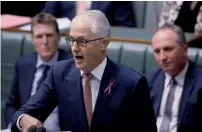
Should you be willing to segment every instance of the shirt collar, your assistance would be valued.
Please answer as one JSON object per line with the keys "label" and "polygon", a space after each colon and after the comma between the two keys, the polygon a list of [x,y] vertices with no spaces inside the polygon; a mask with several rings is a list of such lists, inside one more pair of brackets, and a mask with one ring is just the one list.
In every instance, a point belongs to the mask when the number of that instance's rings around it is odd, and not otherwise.
{"label": "shirt collar", "polygon": [[[107,58],[105,56],[105,58],[100,65],[98,65],[95,69],[91,71],[91,74],[100,80],[101,80],[106,66],[107,62]],[[82,76],[84,72],[81,70],[81,76]]]}
{"label": "shirt collar", "polygon": [[[186,73],[189,65],[189,62],[187,62],[184,68],[178,75],[174,77],[178,84],[182,86],[183,86],[185,78]],[[168,86],[170,82],[171,78],[171,76],[167,73],[165,73],[166,80],[165,81],[166,86]]]}
{"label": "shirt collar", "polygon": [[36,68],[38,68],[43,64],[49,65],[50,66],[54,64],[56,62],[57,62],[59,54],[59,53],[57,50],[56,52],[50,61],[46,62],[42,60],[39,54],[37,55],[37,59]]}

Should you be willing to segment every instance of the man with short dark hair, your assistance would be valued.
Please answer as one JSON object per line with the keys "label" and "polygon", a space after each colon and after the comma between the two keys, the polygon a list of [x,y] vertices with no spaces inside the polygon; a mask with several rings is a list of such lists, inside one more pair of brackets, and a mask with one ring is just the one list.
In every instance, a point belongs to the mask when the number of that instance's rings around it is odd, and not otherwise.
{"label": "man with short dark hair", "polygon": [[160,67],[154,71],[146,75],[149,84],[151,97],[156,118],[156,123],[158,128],[158,132],[196,132],[196,109],[197,95],[198,91],[202,88],[202,80],[201,82],[202,74],[202,67],[189,60],[187,54],[188,46],[187,46],[184,34],[180,27],[174,25],[166,24],[160,28],[156,31],[152,39],[152,45],[154,56]]}
{"label": "man with short dark hair", "polygon": [[[40,88],[40,86],[45,78],[49,68],[52,65],[58,61],[72,58],[72,54],[58,48],[60,37],[58,26],[55,17],[49,14],[45,13],[40,13],[35,16],[32,21],[31,28],[31,35],[32,39],[36,52],[26,55],[22,57],[16,62],[13,82],[10,94],[6,103],[5,115],[7,126],[11,122],[11,118],[18,109],[28,101],[30,97],[34,95]],[[58,119],[57,108],[52,112],[52,113],[47,119],[44,123],[44,126],[47,127],[47,130],[56,131],[60,130],[59,125]]]}

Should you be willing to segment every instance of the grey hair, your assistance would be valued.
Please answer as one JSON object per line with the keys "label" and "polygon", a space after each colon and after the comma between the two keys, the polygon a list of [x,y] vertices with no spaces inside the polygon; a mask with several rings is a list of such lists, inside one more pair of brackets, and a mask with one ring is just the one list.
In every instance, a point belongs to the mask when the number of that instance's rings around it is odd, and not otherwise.
{"label": "grey hair", "polygon": [[108,19],[106,17],[101,11],[97,10],[91,10],[87,11],[82,14],[75,17],[74,19],[78,17],[84,17],[84,16],[88,18],[88,17],[93,18],[93,21],[91,27],[91,32],[98,37],[110,37],[111,31],[110,25]]}
{"label": "grey hair", "polygon": [[154,34],[155,34],[159,31],[161,30],[165,30],[168,29],[173,31],[176,35],[176,42],[180,44],[181,45],[182,45],[186,44],[186,40],[184,31],[178,26],[173,24],[165,23],[165,24],[161,26],[161,27],[156,30]]}

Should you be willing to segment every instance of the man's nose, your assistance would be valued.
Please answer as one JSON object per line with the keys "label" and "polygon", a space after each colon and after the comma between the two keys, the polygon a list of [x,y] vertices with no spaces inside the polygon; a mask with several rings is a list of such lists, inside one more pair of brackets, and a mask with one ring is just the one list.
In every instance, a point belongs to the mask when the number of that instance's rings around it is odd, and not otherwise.
{"label": "man's nose", "polygon": [[43,44],[47,44],[47,36],[45,35],[43,35]]}
{"label": "man's nose", "polygon": [[160,59],[161,61],[165,61],[167,58],[167,57],[164,51],[161,51],[160,54]]}
{"label": "man's nose", "polygon": [[74,41],[71,47],[72,51],[79,51],[80,49],[80,48],[77,43],[78,42]]}

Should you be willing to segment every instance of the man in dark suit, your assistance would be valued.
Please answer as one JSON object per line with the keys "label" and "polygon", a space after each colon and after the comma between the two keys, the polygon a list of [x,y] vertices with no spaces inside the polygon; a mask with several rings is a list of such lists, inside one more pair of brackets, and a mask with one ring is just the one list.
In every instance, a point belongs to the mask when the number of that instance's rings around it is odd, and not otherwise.
{"label": "man in dark suit", "polygon": [[[56,18],[53,16],[49,14],[45,13],[41,13],[36,15],[33,19],[32,24],[32,38],[34,46],[35,46],[36,52],[33,53],[29,55],[26,55],[17,60],[15,67],[15,70],[13,82],[10,94],[6,103],[5,115],[7,124],[8,126],[11,121],[11,119],[15,112],[23,105],[27,102],[32,95],[34,95],[40,86],[41,80],[42,82],[45,77],[49,67],[58,61],[72,58],[72,54],[70,51],[69,53],[63,50],[59,50],[58,47],[60,39],[60,36],[57,23],[56,22]],[[57,124],[57,109],[54,110],[54,111],[45,122],[44,125],[49,127],[52,131],[55,131],[60,130],[58,125]],[[52,129],[51,129],[49,125],[50,125],[51,123]]]}
{"label": "man in dark suit", "polygon": [[155,118],[149,94],[147,82],[145,77],[123,65],[116,64],[109,59],[106,55],[107,47],[109,43],[110,31],[110,26],[108,21],[104,14],[97,10],[86,11],[85,13],[74,18],[71,25],[70,34],[66,39],[67,43],[71,46],[74,60],[65,60],[53,65],[49,73],[40,90],[23,106],[15,114],[12,121],[12,130],[17,130],[16,126],[21,127],[25,131],[32,125],[41,126],[41,122],[43,122],[52,110],[58,105],[60,126],[62,131],[83,132],[101,132],[124,131],[147,132],[156,132]]}
{"label": "man in dark suit", "polygon": [[132,2],[128,1],[47,1],[44,8],[42,11],[43,12],[51,13],[57,17],[66,17],[70,19],[71,20],[83,10],[99,10],[103,12],[105,14],[109,21],[110,25],[114,26],[118,26],[135,27],[135,22],[133,10]]}
{"label": "man in dark suit", "polygon": [[198,97],[197,108],[197,129],[198,131],[196,132],[201,132],[202,130],[202,123],[201,125],[202,121],[202,89],[200,89],[198,93]]}
{"label": "man in dark suit", "polygon": [[154,56],[160,67],[154,71],[146,75],[149,84],[152,101],[157,123],[157,127],[159,132],[196,132],[196,111],[197,95],[198,91],[202,88],[202,80],[201,82],[202,74],[202,68],[193,62],[188,60],[187,50],[187,46],[184,34],[180,27],[174,25],[166,24],[158,29],[155,33],[152,39],[152,45],[154,53]]}

